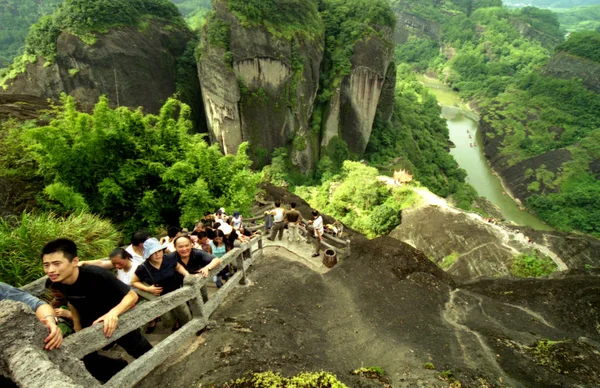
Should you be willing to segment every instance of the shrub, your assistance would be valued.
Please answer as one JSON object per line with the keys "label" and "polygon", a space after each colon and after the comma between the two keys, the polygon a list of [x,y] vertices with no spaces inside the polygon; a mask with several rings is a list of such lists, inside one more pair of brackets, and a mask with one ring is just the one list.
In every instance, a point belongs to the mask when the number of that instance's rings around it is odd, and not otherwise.
{"label": "shrub", "polygon": [[65,218],[61,218],[52,213],[31,213],[23,212],[21,217],[13,217],[0,219],[0,278],[5,282],[18,287],[34,281],[44,275],[39,254],[44,244],[51,240],[62,237],[74,240],[78,247],[78,256],[84,260],[95,259],[105,257],[117,246],[120,240],[120,235],[116,228],[108,221],[104,220],[97,216],[83,212],[74,213]]}
{"label": "shrub", "polygon": [[519,277],[537,277],[549,275],[557,270],[555,263],[551,260],[547,258],[537,258],[537,252],[534,250],[531,255],[523,254],[516,257],[511,264],[510,271],[512,275]]}

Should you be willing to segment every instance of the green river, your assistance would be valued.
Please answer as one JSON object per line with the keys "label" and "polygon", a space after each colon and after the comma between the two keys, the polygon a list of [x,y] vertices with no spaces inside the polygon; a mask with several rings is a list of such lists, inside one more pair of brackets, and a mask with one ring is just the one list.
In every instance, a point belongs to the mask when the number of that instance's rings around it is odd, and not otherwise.
{"label": "green river", "polygon": [[538,229],[549,230],[550,228],[535,216],[525,211],[521,210],[512,198],[506,194],[499,178],[494,174],[483,153],[482,144],[482,136],[478,128],[478,115],[469,109],[460,99],[457,93],[453,91],[438,80],[419,75],[418,79],[436,95],[439,102],[442,106],[442,115],[447,121],[450,139],[456,146],[450,151],[460,166],[468,173],[466,181],[476,188],[478,193],[498,207],[507,221],[511,221],[519,225],[532,227]]}

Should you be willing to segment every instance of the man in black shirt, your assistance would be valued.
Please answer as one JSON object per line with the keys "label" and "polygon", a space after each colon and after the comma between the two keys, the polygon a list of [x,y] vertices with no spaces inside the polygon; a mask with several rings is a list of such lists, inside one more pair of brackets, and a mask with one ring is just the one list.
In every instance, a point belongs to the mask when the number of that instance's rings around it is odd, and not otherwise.
{"label": "man in black shirt", "polygon": [[[117,327],[119,315],[129,310],[138,300],[138,295],[108,271],[102,268],[94,266],[78,267],[77,247],[73,241],[66,239],[57,239],[46,244],[42,250],[41,255],[44,270],[57,289],[65,295],[73,317],[74,327],[76,332],[86,327],[103,322],[105,336],[109,338]],[[137,329],[115,341],[136,359],[153,347],[141,334],[141,330]],[[101,370],[93,364],[99,359],[96,352],[84,357],[84,362],[92,374],[101,381],[106,381],[107,370]]]}

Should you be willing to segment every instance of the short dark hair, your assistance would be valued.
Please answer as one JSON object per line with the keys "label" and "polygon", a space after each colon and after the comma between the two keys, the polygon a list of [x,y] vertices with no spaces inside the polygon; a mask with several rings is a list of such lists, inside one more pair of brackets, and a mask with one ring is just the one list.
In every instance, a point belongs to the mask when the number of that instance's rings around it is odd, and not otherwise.
{"label": "short dark hair", "polygon": [[312,213],[313,216],[317,216],[319,215],[319,211],[315,210],[313,210]]}
{"label": "short dark hair", "polygon": [[277,201],[273,204],[275,204],[275,207],[280,207],[281,203],[280,201]]}
{"label": "short dark hair", "polygon": [[201,239],[205,238],[206,236],[207,238],[207,233],[205,232],[199,232],[198,234],[198,238]]}
{"label": "short dark hair", "polygon": [[290,205],[292,209],[296,208],[296,206],[297,206],[295,202],[291,202]]}
{"label": "short dark hair", "polygon": [[192,231],[190,234],[190,235],[194,235],[196,236],[200,233],[196,231]]}
{"label": "short dark hair", "polygon": [[109,258],[111,259],[114,257],[119,257],[119,255],[122,259],[131,260],[132,260],[132,255],[124,249],[119,247],[120,248],[116,248],[109,254]]}
{"label": "short dark hair", "polygon": [[167,235],[171,238],[175,237],[180,231],[180,229],[176,227],[170,227],[169,229],[168,227]]}
{"label": "short dark hair", "polygon": [[141,231],[137,231],[132,235],[131,239],[131,243],[133,246],[137,246],[144,243],[147,239],[151,237],[150,233],[146,231],[140,230]]}
{"label": "short dark hair", "polygon": [[40,256],[43,260],[43,256],[46,255],[59,252],[63,254],[66,259],[70,262],[77,256],[77,247],[75,243],[71,240],[63,238],[59,238],[49,242],[42,248]]}

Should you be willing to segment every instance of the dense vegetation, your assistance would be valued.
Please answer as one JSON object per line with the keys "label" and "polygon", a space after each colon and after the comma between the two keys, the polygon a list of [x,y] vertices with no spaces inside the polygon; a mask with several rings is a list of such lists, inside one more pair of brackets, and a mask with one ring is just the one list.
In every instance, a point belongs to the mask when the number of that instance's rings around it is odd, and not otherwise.
{"label": "dense vegetation", "polygon": [[179,10],[181,14],[185,19],[189,26],[194,30],[200,28],[204,21],[207,15],[210,11],[212,7],[212,0],[170,0],[175,4]]}
{"label": "dense vegetation", "polygon": [[242,24],[257,25],[261,25],[265,27],[274,35],[282,35],[290,39],[297,33],[304,34],[311,37],[318,36],[322,30],[322,28],[316,0],[228,0],[229,9],[239,18]]}
{"label": "dense vegetation", "polygon": [[0,86],[24,70],[25,64],[33,61],[38,57],[44,58],[47,62],[52,63],[56,57],[56,41],[61,31],[67,31],[89,44],[95,43],[97,33],[107,32],[111,28],[121,26],[134,26],[141,30],[146,29],[151,18],[160,19],[178,28],[188,28],[176,7],[170,0],[64,0],[51,15],[44,16],[31,26],[27,35],[24,54],[16,58],[12,65],[0,72]]}
{"label": "dense vegetation", "polygon": [[[598,32],[575,33],[563,44],[557,16],[550,11],[529,7],[511,10],[486,4],[468,12],[456,1],[443,3],[444,10],[432,2],[416,2],[406,0],[417,15],[440,22],[445,53],[451,48],[452,55],[434,54],[438,43],[421,36],[414,37],[397,49],[397,60],[410,63],[414,68],[436,72],[466,99],[475,100],[481,109],[491,138],[499,136],[501,140],[500,151],[510,165],[559,149],[568,149],[573,159],[563,164],[559,170],[550,170],[543,166],[535,170],[529,169],[525,178],[534,180],[529,186],[527,206],[552,226],[562,230],[579,230],[587,233],[600,234],[600,208],[596,200],[600,185],[589,167],[600,158],[597,149],[597,129],[600,124],[600,98],[576,80],[561,80],[543,76],[543,68],[555,49],[598,61]],[[455,16],[443,18],[452,11]]]}
{"label": "dense vegetation", "polygon": [[0,4],[0,69],[4,68],[11,64],[16,56],[20,55],[24,52],[25,40],[29,27],[36,22],[41,16],[51,14],[54,9],[62,0],[3,0]]}
{"label": "dense vegetation", "polygon": [[236,155],[223,156],[216,146],[208,146],[200,135],[190,135],[189,107],[173,99],[167,101],[158,116],[144,115],[139,111],[133,112],[125,108],[110,109],[105,98],[100,99],[92,115],[77,111],[72,97],[63,97],[61,106],[54,109],[55,117],[48,126],[21,125],[9,122],[3,126],[10,133],[3,140],[5,149],[11,152],[2,159],[2,174],[19,174],[25,179],[32,174],[43,180],[45,187],[38,197],[39,206],[43,209],[53,210],[62,214],[85,211],[100,215],[113,221],[127,235],[140,228],[156,229],[168,225],[184,225],[190,227],[205,212],[223,206],[246,213],[254,198],[260,177],[249,170],[250,161],[246,155],[247,144],[243,144]]}
{"label": "dense vegetation", "polygon": [[591,30],[595,30],[600,28],[600,4],[593,5],[568,9],[554,9],[553,11],[557,13],[559,21],[561,25],[561,29],[568,32]]}
{"label": "dense vegetation", "polygon": [[594,61],[600,63],[600,32],[592,31],[584,31],[572,33],[568,40],[562,44],[556,47],[556,51],[564,51],[576,56],[589,59]]}

